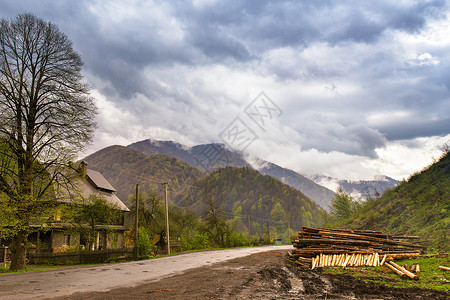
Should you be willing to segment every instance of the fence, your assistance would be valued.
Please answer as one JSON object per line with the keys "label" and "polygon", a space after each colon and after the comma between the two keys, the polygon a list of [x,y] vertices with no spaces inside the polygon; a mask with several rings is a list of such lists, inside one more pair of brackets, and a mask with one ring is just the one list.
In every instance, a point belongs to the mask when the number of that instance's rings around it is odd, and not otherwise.
{"label": "fence", "polygon": [[110,249],[104,250],[93,251],[87,250],[59,253],[29,253],[29,259],[30,263],[35,264],[51,264],[55,265],[76,264],[82,264],[101,263],[113,261],[126,260],[131,260],[133,252],[131,249]]}

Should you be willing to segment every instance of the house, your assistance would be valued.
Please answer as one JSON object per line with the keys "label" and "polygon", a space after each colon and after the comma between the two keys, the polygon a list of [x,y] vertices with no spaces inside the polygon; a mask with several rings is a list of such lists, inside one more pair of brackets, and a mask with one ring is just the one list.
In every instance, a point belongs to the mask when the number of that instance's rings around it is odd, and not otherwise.
{"label": "house", "polygon": [[[87,165],[83,160],[77,169],[77,172],[70,181],[70,188],[66,190],[59,192],[57,198],[57,204],[54,210],[54,215],[49,217],[48,221],[43,225],[36,225],[37,230],[29,235],[29,240],[37,252],[60,252],[79,247],[92,250],[103,249],[122,248],[124,245],[124,232],[129,229],[124,226],[125,214],[130,211],[124,203],[117,197],[115,188],[105,179],[101,173],[87,168]],[[73,219],[72,210],[83,208],[83,205],[87,206],[91,204],[92,197],[104,199],[108,205],[113,206],[117,217],[112,221],[107,224],[98,222],[89,224],[89,222]]]}

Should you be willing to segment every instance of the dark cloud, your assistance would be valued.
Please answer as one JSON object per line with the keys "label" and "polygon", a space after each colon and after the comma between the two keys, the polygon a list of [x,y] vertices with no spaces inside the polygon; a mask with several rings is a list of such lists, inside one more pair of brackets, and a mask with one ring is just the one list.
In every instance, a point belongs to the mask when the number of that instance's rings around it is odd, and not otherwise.
{"label": "dark cloud", "polygon": [[404,140],[413,139],[418,137],[437,136],[444,136],[450,134],[450,118],[447,117],[442,119],[434,120],[424,120],[419,118],[415,118],[410,120],[395,122],[395,121],[385,125],[386,126],[379,126],[379,130],[384,133],[389,140]]}
{"label": "dark cloud", "polygon": [[[394,34],[420,35],[430,22],[446,18],[448,7],[447,1],[398,2],[394,1],[214,1],[197,4],[186,1],[145,1],[137,4],[118,1],[5,1],[1,2],[3,17],[11,17],[26,11],[57,24],[69,37],[85,62],[84,70],[93,80],[90,84],[121,110],[133,114],[143,128],[160,125],[174,131],[178,130],[196,139],[202,135],[205,143],[223,129],[217,125],[226,122],[221,120],[228,100],[248,102],[249,90],[270,88],[274,91],[290,88],[294,85],[317,86],[316,93],[303,94],[301,90],[294,91],[302,101],[292,102],[284,117],[284,122],[299,134],[302,147],[327,152],[337,151],[357,156],[376,157],[376,149],[385,146],[388,141],[427,136],[449,134],[449,118],[449,65],[448,46],[431,46],[425,49],[410,49],[410,44],[401,45]],[[375,122],[365,120],[380,111],[408,112],[406,117],[397,120],[385,119]],[[336,93],[327,95],[331,100],[323,96],[324,86],[330,86],[331,81]],[[265,81],[261,86],[253,83],[258,79]],[[223,86],[232,90],[229,95]],[[136,94],[143,96],[136,101]],[[407,57],[405,53],[416,52]]]}

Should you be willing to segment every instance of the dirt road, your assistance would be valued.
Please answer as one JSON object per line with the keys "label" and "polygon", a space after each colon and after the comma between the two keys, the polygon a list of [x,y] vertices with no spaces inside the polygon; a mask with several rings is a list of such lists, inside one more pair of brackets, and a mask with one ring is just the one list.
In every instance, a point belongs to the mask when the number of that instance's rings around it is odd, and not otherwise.
{"label": "dirt road", "polygon": [[[450,293],[415,288],[403,289],[390,288],[371,283],[365,283],[348,276],[324,274],[320,271],[301,271],[288,261],[286,254],[287,250],[285,246],[282,251],[277,248],[251,249],[256,252],[247,256],[241,255],[248,250],[234,251],[230,250],[202,252],[194,261],[203,260],[201,267],[182,266],[190,261],[190,257],[193,253],[146,261],[93,267],[75,268],[76,274],[90,278],[91,282],[80,281],[76,282],[65,281],[66,288],[61,290],[61,286],[54,286],[51,293],[41,290],[48,284],[54,284],[52,277],[60,272],[71,274],[70,270],[46,272],[30,274],[16,274],[24,280],[22,284],[23,290],[16,289],[17,293],[7,292],[3,289],[8,287],[8,276],[0,276],[0,299],[16,299],[29,298],[40,299],[51,298],[62,295],[59,299],[79,300],[84,299],[231,299],[409,299],[450,299]],[[104,289],[104,282],[112,281],[108,268],[116,269],[122,279],[121,284],[109,284],[116,287]],[[158,271],[146,263],[158,261],[166,266],[164,276],[158,275]],[[48,283],[37,284],[24,275],[39,275]],[[73,275],[65,277],[60,273],[60,282],[77,277]],[[177,265],[185,271],[174,272],[173,268]],[[136,274],[135,284],[130,284],[133,274]],[[216,257],[225,257],[224,261]],[[147,278],[143,280],[139,273]]]}
{"label": "dirt road", "polygon": [[206,266],[255,253],[276,249],[290,250],[293,246],[271,246],[267,247],[253,247],[189,253],[155,259],[115,264],[71,268],[45,272],[12,274],[0,276],[0,299],[42,299],[70,295],[76,292],[106,291],[118,287],[130,287],[145,282],[158,280],[195,268]]}
{"label": "dirt road", "polygon": [[189,270],[177,275],[157,281],[148,282],[135,287],[114,289],[107,292],[86,293],[76,294],[60,299],[80,300],[85,299],[106,299],[110,300],[119,299],[308,299],[409,299],[450,299],[450,294],[436,291],[415,288],[403,289],[389,288],[359,281],[347,276],[326,275],[319,271],[300,271],[288,261],[285,251],[261,252],[248,256]]}

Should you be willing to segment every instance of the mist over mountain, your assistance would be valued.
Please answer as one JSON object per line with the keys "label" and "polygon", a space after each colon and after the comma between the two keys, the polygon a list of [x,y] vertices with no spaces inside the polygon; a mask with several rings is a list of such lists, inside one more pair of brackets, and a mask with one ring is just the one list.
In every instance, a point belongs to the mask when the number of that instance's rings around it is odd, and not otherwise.
{"label": "mist over mountain", "polygon": [[336,192],[339,188],[348,194],[350,194],[354,199],[359,201],[364,199],[371,198],[377,198],[381,196],[386,190],[394,188],[395,186],[399,184],[399,181],[384,175],[377,176],[374,180],[358,180],[354,181],[346,180],[341,180],[327,176],[317,175],[310,178],[320,185],[323,185]]}
{"label": "mist over mountain", "polygon": [[271,176],[276,178],[282,182],[291,186],[302,192],[326,210],[328,210],[330,201],[334,195],[334,192],[318,184],[304,176],[294,171],[257,158],[245,157],[240,153],[226,149],[225,145],[216,143],[199,145],[193,147],[189,147],[172,141],[157,141],[149,139],[131,144],[127,147],[138,150],[146,154],[161,154],[172,157],[208,172],[221,168],[228,167],[251,167],[258,171],[262,174]]}
{"label": "mist over mountain", "polygon": [[234,152],[226,149],[224,144],[215,143],[198,145],[192,147],[188,147],[179,143],[171,141],[160,141],[149,139],[130,144],[128,147],[149,155],[156,154],[162,154],[167,156],[176,158],[179,160],[206,171],[211,171],[215,169],[229,166],[234,167],[246,167],[250,166],[240,153]]}

